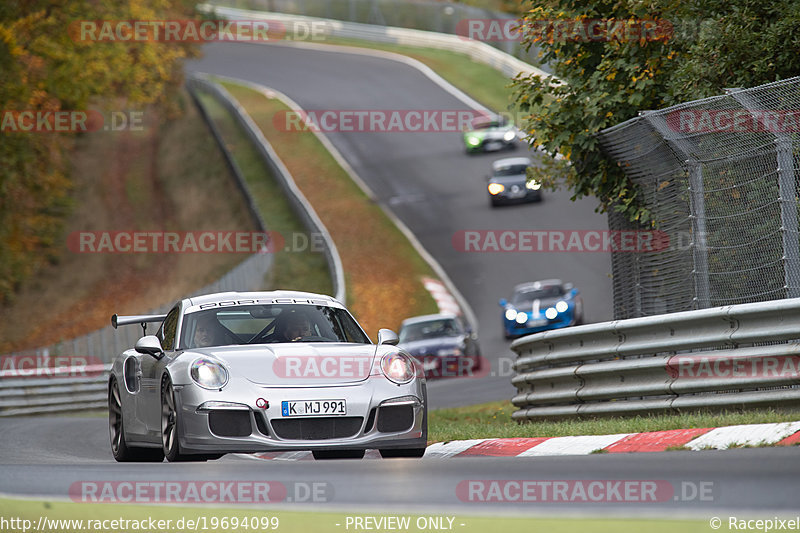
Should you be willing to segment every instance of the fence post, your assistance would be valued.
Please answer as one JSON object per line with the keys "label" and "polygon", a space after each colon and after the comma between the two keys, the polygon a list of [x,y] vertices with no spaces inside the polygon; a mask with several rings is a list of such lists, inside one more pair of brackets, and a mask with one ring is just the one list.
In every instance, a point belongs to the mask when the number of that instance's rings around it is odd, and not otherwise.
{"label": "fence post", "polygon": [[[784,280],[787,298],[800,297],[800,246],[797,215],[797,194],[791,136],[775,130],[776,158],[780,205],[784,271]],[[729,88],[724,91],[735,100],[757,120],[761,123],[760,116],[765,110],[749,93],[739,88]]]}
{"label": "fence post", "polygon": [[664,117],[652,111],[643,111],[641,114],[645,119],[659,134],[683,159],[688,172],[690,197],[692,233],[693,271],[695,290],[694,300],[698,309],[703,309],[711,306],[707,249],[707,238],[704,183],[701,163],[695,158],[692,152],[693,145],[691,141],[668,126]]}

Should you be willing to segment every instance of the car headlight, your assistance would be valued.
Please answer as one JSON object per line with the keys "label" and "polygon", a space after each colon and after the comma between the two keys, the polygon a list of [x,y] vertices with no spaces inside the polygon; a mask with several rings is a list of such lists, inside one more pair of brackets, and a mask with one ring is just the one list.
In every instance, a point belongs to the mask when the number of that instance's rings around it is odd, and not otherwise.
{"label": "car headlight", "polygon": [[517,323],[522,324],[526,322],[528,318],[527,314],[523,312],[519,312],[516,316],[516,319],[515,317]]}
{"label": "car headlight", "polygon": [[555,306],[556,310],[560,313],[565,313],[568,309],[568,303],[562,300],[557,302]]}
{"label": "car headlight", "polygon": [[512,130],[506,131],[503,137],[505,141],[509,142],[513,140],[516,136],[515,132]]}
{"label": "car headlight", "polygon": [[466,139],[466,143],[471,146],[477,146],[480,144],[480,140],[478,137],[474,136],[468,136]]}
{"label": "car headlight", "polygon": [[546,319],[547,318],[551,320],[556,318],[558,314],[558,313],[555,307],[549,307],[545,312]]}
{"label": "car headlight", "polygon": [[490,183],[488,186],[488,190],[491,195],[496,195],[504,191],[505,187],[501,184],[497,183]]}
{"label": "car headlight", "polygon": [[459,356],[464,354],[461,348],[456,347],[454,348],[441,349],[437,351],[437,355],[441,357],[452,356]]}
{"label": "car headlight", "polygon": [[199,358],[193,362],[190,368],[190,374],[193,381],[203,388],[212,389],[218,389],[223,387],[228,381],[228,372],[225,367],[215,361],[205,358]]}
{"label": "car headlight", "polygon": [[533,190],[538,190],[541,188],[541,184],[534,180],[528,180],[530,181],[526,181],[526,188]]}
{"label": "car headlight", "polygon": [[505,313],[505,318],[510,321],[516,320],[515,319],[518,313],[515,309],[507,309]]}
{"label": "car headlight", "polygon": [[384,356],[381,362],[381,369],[384,375],[390,380],[399,384],[407,383],[414,377],[415,371],[413,362],[407,357],[399,353],[395,353]]}

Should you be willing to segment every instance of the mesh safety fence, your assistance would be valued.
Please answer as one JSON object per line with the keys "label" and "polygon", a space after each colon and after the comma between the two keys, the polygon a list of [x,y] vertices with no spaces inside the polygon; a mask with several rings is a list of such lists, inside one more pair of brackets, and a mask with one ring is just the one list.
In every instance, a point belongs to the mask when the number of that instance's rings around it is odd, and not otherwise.
{"label": "mesh safety fence", "polygon": [[[620,319],[695,309],[800,296],[800,259],[798,237],[798,177],[800,173],[800,77],[743,90],[729,89],[726,94],[645,113],[600,133],[601,145],[640,189],[644,205],[652,212],[657,228],[667,234],[670,244],[662,249],[612,254],[615,318]],[[611,230],[643,229],[613,213],[608,216]]]}

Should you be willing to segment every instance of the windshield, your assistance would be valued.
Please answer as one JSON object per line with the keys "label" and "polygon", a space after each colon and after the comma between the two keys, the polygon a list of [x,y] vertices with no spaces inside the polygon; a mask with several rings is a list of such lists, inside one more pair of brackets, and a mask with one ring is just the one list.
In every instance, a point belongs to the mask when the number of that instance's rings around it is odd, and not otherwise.
{"label": "windshield", "polygon": [[343,309],[325,306],[318,306],[303,304],[276,304],[272,305],[249,305],[225,307],[195,312],[184,317],[181,335],[181,347],[190,348],[245,344],[300,342],[340,342],[370,344],[369,340],[349,313]]}
{"label": "windshield", "polygon": [[455,319],[440,319],[423,322],[413,323],[402,327],[399,336],[399,342],[401,343],[441,337],[448,337],[457,336],[462,333],[461,327]]}
{"label": "windshield", "polygon": [[499,177],[506,176],[512,176],[516,175],[525,174],[528,165],[522,164],[515,164],[496,168],[494,171],[494,175]]}
{"label": "windshield", "polygon": [[500,120],[492,120],[478,119],[472,122],[472,126],[473,130],[482,130],[501,127],[505,126],[504,121]]}
{"label": "windshield", "polygon": [[548,299],[557,298],[563,295],[564,293],[561,286],[554,285],[552,286],[547,286],[536,289],[521,290],[515,293],[512,299],[513,304],[518,305],[532,302],[538,299]]}

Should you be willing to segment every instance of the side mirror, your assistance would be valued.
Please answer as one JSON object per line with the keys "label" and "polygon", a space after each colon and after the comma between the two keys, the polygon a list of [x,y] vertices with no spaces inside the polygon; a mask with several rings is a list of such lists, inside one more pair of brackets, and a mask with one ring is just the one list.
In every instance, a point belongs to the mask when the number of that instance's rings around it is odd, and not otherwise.
{"label": "side mirror", "polygon": [[507,300],[503,298],[504,299],[500,299],[499,302],[500,307],[506,307],[507,303]]}
{"label": "side mirror", "polygon": [[159,360],[164,353],[159,340],[155,335],[149,335],[140,338],[135,344],[134,349],[140,353],[149,355]]}
{"label": "side mirror", "polygon": [[398,335],[392,330],[383,328],[379,330],[378,335],[378,345],[397,345],[399,341]]}

